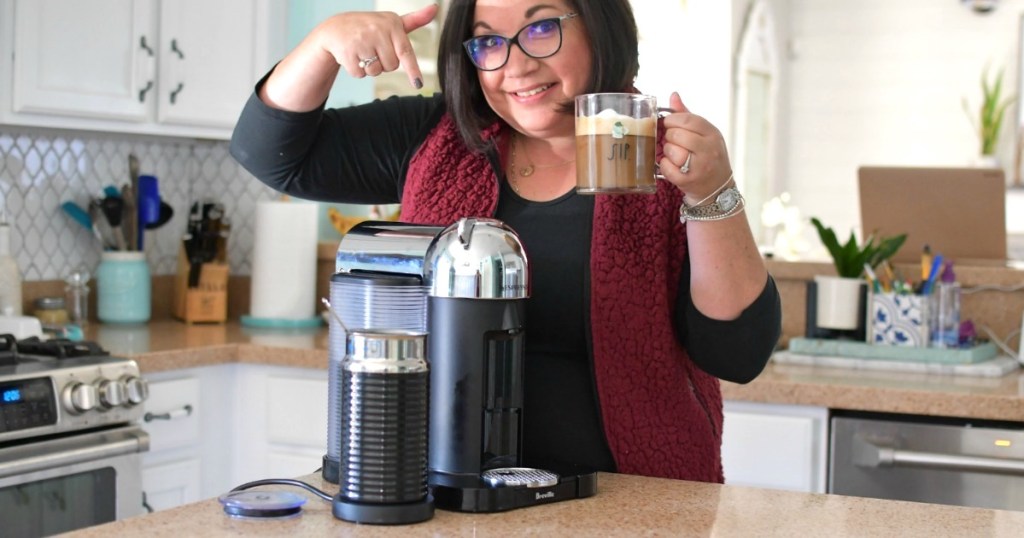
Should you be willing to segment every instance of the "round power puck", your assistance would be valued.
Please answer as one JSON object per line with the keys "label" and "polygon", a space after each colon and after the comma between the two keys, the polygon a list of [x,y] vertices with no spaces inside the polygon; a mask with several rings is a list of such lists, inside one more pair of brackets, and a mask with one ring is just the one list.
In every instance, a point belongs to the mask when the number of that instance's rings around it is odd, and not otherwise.
{"label": "round power puck", "polygon": [[258,519],[273,519],[293,517],[301,513],[301,507],[306,502],[306,498],[300,495],[285,491],[237,491],[225,494],[219,497],[225,513],[232,517]]}

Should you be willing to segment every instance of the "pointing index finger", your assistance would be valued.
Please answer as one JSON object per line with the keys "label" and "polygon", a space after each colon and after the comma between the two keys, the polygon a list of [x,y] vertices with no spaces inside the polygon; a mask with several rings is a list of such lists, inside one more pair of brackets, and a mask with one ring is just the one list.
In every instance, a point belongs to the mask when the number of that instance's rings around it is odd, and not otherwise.
{"label": "pointing index finger", "polygon": [[428,24],[433,20],[438,11],[438,4],[432,4],[415,11],[400,16],[405,34],[396,35],[393,43],[400,62],[406,72],[413,87],[420,90],[423,86],[422,75],[415,52],[407,34]]}

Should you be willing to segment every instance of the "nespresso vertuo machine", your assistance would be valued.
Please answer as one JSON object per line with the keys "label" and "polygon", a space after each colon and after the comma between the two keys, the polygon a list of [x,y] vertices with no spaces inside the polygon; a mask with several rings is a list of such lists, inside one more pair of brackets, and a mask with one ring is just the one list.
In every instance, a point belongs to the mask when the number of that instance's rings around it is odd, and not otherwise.
{"label": "nespresso vertuo machine", "polygon": [[[340,243],[338,255],[338,270],[421,276],[427,289],[427,357],[430,367],[428,482],[437,509],[473,512],[493,512],[589,496],[596,492],[596,473],[567,466],[529,468],[530,458],[522,452],[523,413],[524,331],[525,303],[529,295],[530,276],[527,257],[517,234],[500,220],[467,217],[440,231],[398,223],[369,222],[358,225]],[[437,233],[424,251],[423,233]]]}
{"label": "nespresso vertuo machine", "polygon": [[502,222],[491,219],[463,219],[443,231],[431,245],[424,259],[424,276],[428,289],[428,357],[431,362],[428,477],[436,505],[443,509],[474,512],[491,512],[592,495],[596,489],[594,474],[563,474],[550,469],[526,468],[522,451],[523,405],[525,302],[529,295],[529,269],[526,254],[516,233]]}

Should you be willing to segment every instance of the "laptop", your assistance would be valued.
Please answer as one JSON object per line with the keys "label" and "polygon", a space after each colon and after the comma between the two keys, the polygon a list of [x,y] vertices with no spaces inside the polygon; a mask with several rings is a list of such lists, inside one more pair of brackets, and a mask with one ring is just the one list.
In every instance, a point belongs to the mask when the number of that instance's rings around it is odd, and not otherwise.
{"label": "laptop", "polygon": [[1007,259],[1006,204],[1006,187],[1004,173],[1001,169],[985,168],[929,168],[864,166],[858,169],[862,238],[874,233],[878,238],[907,233],[907,240],[893,258],[894,262],[919,262],[924,245],[928,245],[933,254],[939,254],[958,263],[988,263],[1003,262]]}

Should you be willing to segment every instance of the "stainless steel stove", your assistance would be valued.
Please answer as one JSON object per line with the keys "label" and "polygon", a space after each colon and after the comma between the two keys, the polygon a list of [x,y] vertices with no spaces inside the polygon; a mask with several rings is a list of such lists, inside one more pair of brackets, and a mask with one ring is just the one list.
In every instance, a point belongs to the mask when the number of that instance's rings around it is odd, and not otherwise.
{"label": "stainless steel stove", "polygon": [[149,437],[138,424],[144,413],[143,404],[148,396],[148,386],[134,360],[112,356],[96,344],[62,340],[16,339],[10,335],[0,335],[0,513],[4,514],[4,532],[10,531],[15,536],[45,536],[140,514],[144,511],[141,486],[141,453],[149,449]]}

